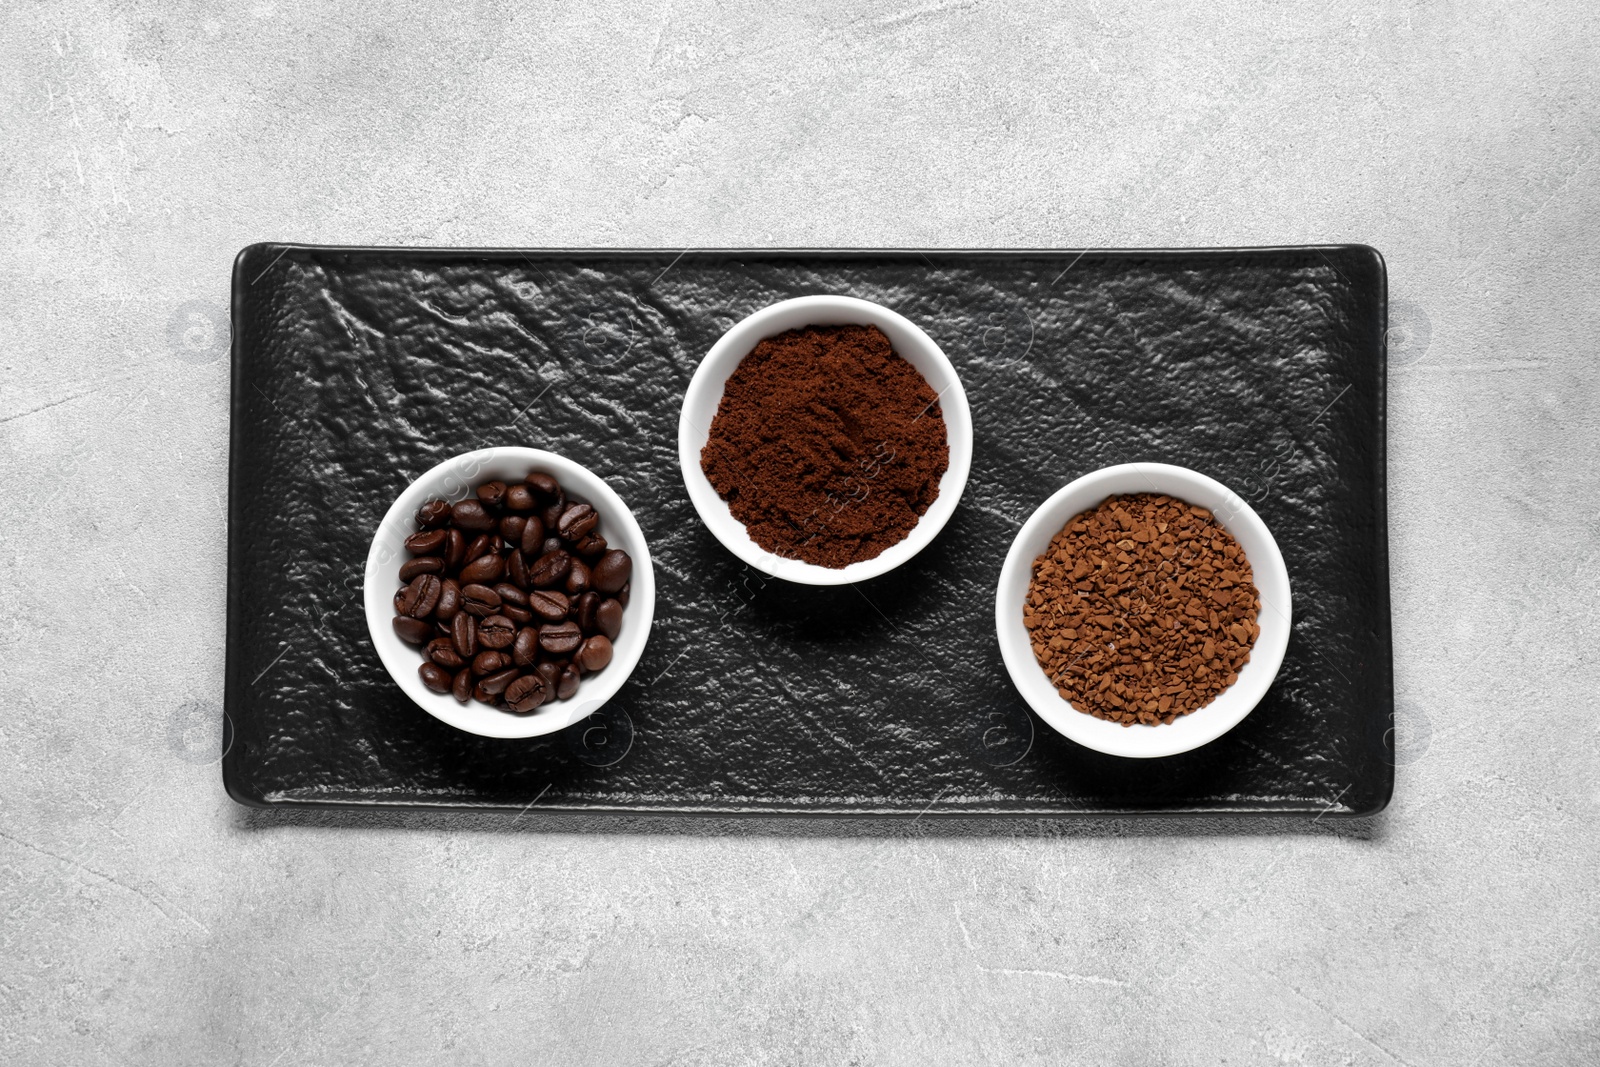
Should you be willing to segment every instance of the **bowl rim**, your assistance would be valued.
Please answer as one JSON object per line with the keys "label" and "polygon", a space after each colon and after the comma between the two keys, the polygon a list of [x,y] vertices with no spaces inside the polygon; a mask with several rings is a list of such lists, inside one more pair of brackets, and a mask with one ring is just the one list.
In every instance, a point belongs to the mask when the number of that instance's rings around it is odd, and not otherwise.
{"label": "bowl rim", "polygon": [[[1247,503],[1223,483],[1190,468],[1165,463],[1133,462],[1098,468],[1067,483],[1041,503],[1014,537],[995,588],[996,636],[1008,673],[1021,696],[1046,724],[1074,742],[1104,754],[1133,758],[1157,758],[1194,750],[1220,737],[1244,720],[1268,692],[1281,666],[1292,628],[1291,586],[1283,557],[1267,525]],[[1021,608],[1035,558],[1072,516],[1126,490],[1102,488],[1126,477],[1136,477],[1150,488],[1133,490],[1166,494],[1208,508],[1247,553],[1262,604],[1258,617],[1262,627],[1249,660],[1237,681],[1200,709],[1169,724],[1124,726],[1080,712],[1054,689],[1034,655],[1022,619]]]}
{"label": "bowl rim", "polygon": [[[939,534],[956,510],[970,474],[973,448],[972,418],[968,399],[956,367],[936,341],[915,322],[880,303],[840,294],[816,294],[785,299],[756,310],[729,327],[698,363],[681,402],[678,434],[680,470],[688,495],[704,525],[725,548],[744,563],[769,576],[803,585],[826,586],[849,584],[881,576],[913,558]],[[937,391],[947,431],[950,461],[939,483],[939,493],[906,537],[874,557],[837,569],[779,556],[757,545],[711,485],[700,465],[700,454],[709,435],[710,423],[700,427],[690,415],[702,406],[715,413],[728,377],[762,339],[809,324],[832,325],[854,323],[877,326],[903,339],[894,347]],[[770,326],[776,320],[802,312],[814,317],[799,326]],[[947,378],[942,390],[918,362],[923,359]],[[915,351],[904,351],[907,340]]]}
{"label": "bowl rim", "polygon": [[[593,714],[619,691],[640,661],[649,640],[655,605],[655,584],[648,542],[631,509],[608,483],[585,466],[557,453],[525,446],[490,446],[450,456],[418,476],[397,496],[374,531],[363,573],[363,600],[369,634],[387,673],[414,704],[439,720],[470,734],[503,739],[524,739],[554,733]],[[625,625],[636,628],[637,640],[625,634],[616,642],[614,659],[603,672],[586,678],[577,695],[567,701],[548,704],[525,717],[476,703],[460,704],[449,694],[435,693],[424,686],[416,670],[422,661],[419,649],[404,642],[393,632],[393,590],[399,587],[392,571],[404,550],[387,548],[386,541],[394,537],[396,545],[416,529],[415,514],[421,503],[436,496],[453,501],[463,499],[492,468],[513,465],[531,471],[545,471],[558,479],[569,498],[588,503],[601,513],[601,527],[621,528],[625,538],[637,545]]]}

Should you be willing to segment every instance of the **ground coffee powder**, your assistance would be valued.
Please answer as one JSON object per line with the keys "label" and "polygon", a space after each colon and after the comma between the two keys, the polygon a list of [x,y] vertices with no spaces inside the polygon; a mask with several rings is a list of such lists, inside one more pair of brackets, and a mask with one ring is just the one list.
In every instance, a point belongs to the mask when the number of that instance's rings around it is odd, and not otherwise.
{"label": "ground coffee powder", "polygon": [[1059,693],[1080,711],[1125,725],[1169,723],[1202,707],[1235,681],[1258,635],[1259,598],[1250,565],[1239,545],[1207,510],[1164,495],[1138,494],[1111,498],[1071,519],[1037,560],[1023,614],[1035,655]]}
{"label": "ground coffee powder", "polygon": [[937,397],[921,374],[893,350],[886,335],[875,326],[803,327],[761,341],[728,379],[700,461],[707,478],[759,546],[777,555],[837,569],[872,557],[905,538],[935,498],[949,459],[946,427]]}

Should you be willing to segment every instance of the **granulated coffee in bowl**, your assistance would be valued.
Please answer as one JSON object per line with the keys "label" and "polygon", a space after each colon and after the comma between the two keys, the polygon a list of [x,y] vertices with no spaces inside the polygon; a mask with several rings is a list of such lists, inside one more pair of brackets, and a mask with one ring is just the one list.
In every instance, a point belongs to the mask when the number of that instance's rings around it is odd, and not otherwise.
{"label": "granulated coffee in bowl", "polygon": [[893,350],[885,333],[872,324],[797,328],[760,341],[729,377],[700,460],[707,478],[759,546],[777,555],[835,568],[873,558],[908,535],[936,497],[949,457],[945,423],[937,395],[915,368]]}

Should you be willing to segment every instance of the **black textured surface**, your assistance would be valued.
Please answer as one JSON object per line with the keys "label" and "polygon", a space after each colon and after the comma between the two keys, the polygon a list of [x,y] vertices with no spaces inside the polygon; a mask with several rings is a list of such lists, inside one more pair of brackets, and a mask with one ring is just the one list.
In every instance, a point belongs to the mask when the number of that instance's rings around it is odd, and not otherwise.
{"label": "black textured surface", "polygon": [[[255,245],[235,264],[227,698],[233,736],[222,766],[230,795],[247,804],[456,806],[539,810],[984,814],[1295,811],[1366,815],[1384,806],[1392,789],[1390,636],[1384,494],[1385,274],[1380,256],[1366,247],[1160,252],[565,252],[370,250]],[[1252,502],[1278,538],[1294,585],[1294,632],[1276,685],[1240,728],[1192,754],[1145,762],[1100,756],[1059,737],[1027,713],[1004,672],[992,626],[993,585],[1019,523],[1059,485],[1102,465],[1134,460],[1178,462],[1218,478]],[[963,503],[938,540],[900,571],[860,587],[798,588],[748,572],[698,523],[676,465],[678,402],[701,355],[737,319],[780,298],[831,291],[879,301],[909,316],[941,344],[962,375],[976,422],[975,459]],[[371,531],[409,479],[445,457],[492,444],[526,444],[568,454],[612,480],[650,538],[660,587],[655,626],[643,662],[601,718],[552,738],[503,742],[459,733],[415,708],[388,679],[367,636],[359,589]]]}

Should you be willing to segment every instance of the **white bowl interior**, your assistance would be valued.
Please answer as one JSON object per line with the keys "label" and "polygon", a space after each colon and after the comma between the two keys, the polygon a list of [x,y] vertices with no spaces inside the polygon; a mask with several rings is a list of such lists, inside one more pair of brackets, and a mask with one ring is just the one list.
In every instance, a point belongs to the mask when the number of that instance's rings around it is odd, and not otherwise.
{"label": "white bowl interior", "polygon": [[[1141,758],[1167,756],[1197,748],[1217,738],[1242,721],[1266,693],[1276,675],[1288,643],[1292,619],[1289,580],[1280,551],[1265,524],[1245,502],[1220,483],[1188,468],[1156,463],[1133,463],[1099,469],[1070,483],[1046,500],[1017,534],[1003,566],[996,594],[996,625],[1001,652],[1011,678],[1028,704],[1054,729],[1081,745],[1111,755]],[[1056,691],[1032,651],[1022,612],[1034,561],[1072,516],[1096,506],[1111,495],[1160,492],[1208,509],[1236,540],[1249,559],[1262,605],[1257,617],[1261,631],[1249,659],[1235,683],[1202,708],[1169,724],[1123,726],[1078,711]]]}
{"label": "white bowl interior", "polygon": [[[683,402],[679,428],[680,461],[687,491],[699,515],[716,538],[741,560],[767,574],[800,584],[835,585],[865,580],[886,573],[914,556],[938,534],[955,510],[969,474],[972,455],[972,423],[967,399],[953,365],[934,341],[916,325],[894,311],[872,302],[843,296],[809,296],[783,301],[750,315],[725,333],[702,360],[690,383]],[[949,465],[940,482],[939,494],[907,537],[876,557],[836,569],[777,556],[756,544],[708,481],[699,462],[728,377],[748,353],[764,338],[807,325],[874,324],[884,332],[896,352],[914,366],[939,396],[948,437]]]}
{"label": "white bowl interior", "polygon": [[[495,447],[462,454],[439,464],[416,479],[394,502],[374,535],[365,570],[364,605],[371,638],[389,674],[412,701],[433,716],[468,733],[501,738],[528,738],[558,731],[592,714],[619,690],[642,657],[653,619],[655,591],[651,558],[644,536],[630,509],[603,480],[579,464],[553,453],[526,447]],[[576,695],[568,701],[550,702],[527,716],[518,716],[474,701],[461,705],[449,694],[434,693],[423,684],[417,670],[423,661],[420,648],[403,642],[393,631],[393,597],[400,585],[397,571],[408,555],[402,542],[416,530],[415,513],[424,501],[437,497],[452,501],[464,499],[481,483],[492,480],[519,481],[535,470],[545,472],[558,479],[570,499],[591,504],[600,515],[599,531],[611,547],[627,551],[633,560],[630,596],[611,662],[603,671],[585,676]]]}

